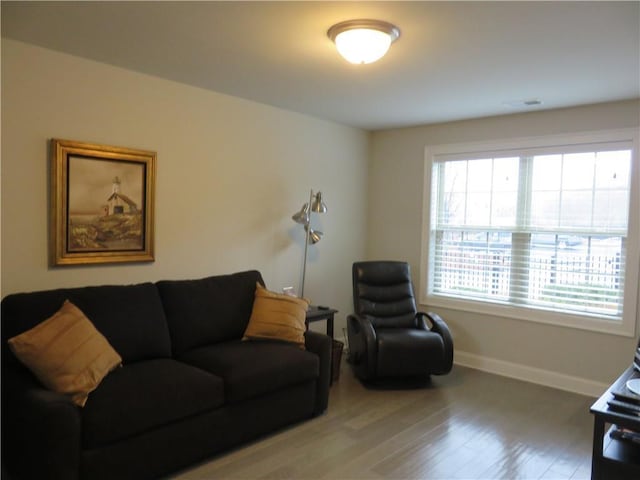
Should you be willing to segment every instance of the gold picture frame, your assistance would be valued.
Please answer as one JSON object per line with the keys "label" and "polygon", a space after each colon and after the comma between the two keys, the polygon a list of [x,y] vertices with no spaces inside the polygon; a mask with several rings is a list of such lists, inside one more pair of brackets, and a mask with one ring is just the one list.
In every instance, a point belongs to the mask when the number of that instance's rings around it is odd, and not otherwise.
{"label": "gold picture frame", "polygon": [[51,262],[53,266],[70,265],[154,261],[154,205],[156,153],[151,151],[58,139],[51,139]]}

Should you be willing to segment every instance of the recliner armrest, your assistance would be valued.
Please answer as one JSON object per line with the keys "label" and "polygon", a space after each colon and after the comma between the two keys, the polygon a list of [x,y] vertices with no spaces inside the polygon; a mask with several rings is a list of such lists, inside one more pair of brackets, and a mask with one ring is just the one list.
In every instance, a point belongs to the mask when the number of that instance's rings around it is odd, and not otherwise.
{"label": "recliner armrest", "polygon": [[317,384],[316,403],[314,412],[316,416],[325,411],[328,405],[328,400],[331,375],[332,339],[328,336],[321,333],[308,330],[304,333],[305,339],[305,348],[309,351],[319,356],[320,370]]}
{"label": "recliner armrest", "polygon": [[11,474],[14,470],[20,473],[19,478],[44,480],[45,479],[73,480],[79,478],[81,439],[81,417],[79,407],[74,404],[68,396],[45,389],[27,372],[12,368],[4,368],[2,374],[2,404],[2,434],[3,462]]}
{"label": "recliner armrest", "polygon": [[347,318],[347,328],[349,336],[349,362],[354,365],[359,374],[360,378],[372,378],[375,374],[375,370],[377,354],[377,334],[370,320],[366,315],[350,314]]}
{"label": "recliner armrest", "polygon": [[[438,372],[433,372],[437,374],[446,374],[451,370],[453,362],[453,340],[448,326],[440,316],[432,312],[417,312],[416,317],[418,321],[418,326],[425,330],[429,330],[440,335],[442,338],[444,346],[444,369]],[[431,327],[427,326],[426,319],[431,323]]]}

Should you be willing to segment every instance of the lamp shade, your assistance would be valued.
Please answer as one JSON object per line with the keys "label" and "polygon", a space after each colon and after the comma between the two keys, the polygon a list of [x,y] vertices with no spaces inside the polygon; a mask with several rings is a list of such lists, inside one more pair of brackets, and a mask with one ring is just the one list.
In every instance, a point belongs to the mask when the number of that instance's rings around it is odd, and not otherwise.
{"label": "lamp shade", "polygon": [[310,244],[314,244],[318,243],[321,239],[323,232],[311,229],[309,233],[309,242]]}
{"label": "lamp shade", "polygon": [[390,23],[377,20],[351,20],[333,25],[327,33],[334,42],[339,53],[349,62],[355,64],[366,64],[374,62],[383,57],[389,49],[391,45],[399,36],[399,29]]}
{"label": "lamp shade", "polygon": [[305,203],[299,212],[297,212],[291,217],[296,223],[301,224],[306,224],[308,223],[310,219],[309,214],[309,204]]}
{"label": "lamp shade", "polygon": [[314,196],[314,200],[312,203],[311,207],[311,211],[317,213],[325,213],[327,212],[327,208],[322,198],[322,194],[323,193],[319,192]]}
{"label": "lamp shade", "polygon": [[318,243],[321,239],[323,232],[321,231],[316,230],[312,229],[309,227],[305,226],[305,230],[308,231],[308,244],[314,244]]}

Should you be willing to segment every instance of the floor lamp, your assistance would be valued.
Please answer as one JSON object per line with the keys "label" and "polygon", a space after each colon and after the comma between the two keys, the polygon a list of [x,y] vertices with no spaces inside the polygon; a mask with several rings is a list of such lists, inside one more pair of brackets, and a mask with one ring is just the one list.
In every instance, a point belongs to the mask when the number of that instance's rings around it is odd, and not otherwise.
{"label": "floor lamp", "polygon": [[311,215],[313,213],[325,213],[327,208],[322,199],[322,193],[318,191],[315,195],[312,189],[310,192],[309,202],[304,204],[300,211],[294,214],[292,218],[295,222],[304,226],[305,232],[305,243],[303,263],[302,278],[300,293],[300,297],[304,297],[304,291],[307,259],[308,247],[309,244],[315,244],[320,241],[323,234],[321,231],[314,230],[310,227]]}

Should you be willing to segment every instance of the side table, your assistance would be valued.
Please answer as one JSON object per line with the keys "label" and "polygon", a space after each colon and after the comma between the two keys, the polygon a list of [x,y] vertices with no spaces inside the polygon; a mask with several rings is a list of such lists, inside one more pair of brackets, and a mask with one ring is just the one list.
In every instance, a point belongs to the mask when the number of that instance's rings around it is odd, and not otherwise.
{"label": "side table", "polygon": [[334,316],[338,311],[334,309],[330,308],[320,308],[316,306],[311,305],[306,313],[306,317],[305,322],[308,330],[309,323],[324,320],[326,320],[326,334],[333,339],[334,337]]}
{"label": "side table", "polygon": [[326,320],[326,333],[332,340],[331,370],[330,383],[331,384],[339,378],[340,361],[342,353],[343,343],[339,342],[334,339],[334,316],[338,311],[334,309],[326,307],[321,308],[317,306],[310,306],[307,312],[305,322],[308,330],[309,323],[324,320]]}

